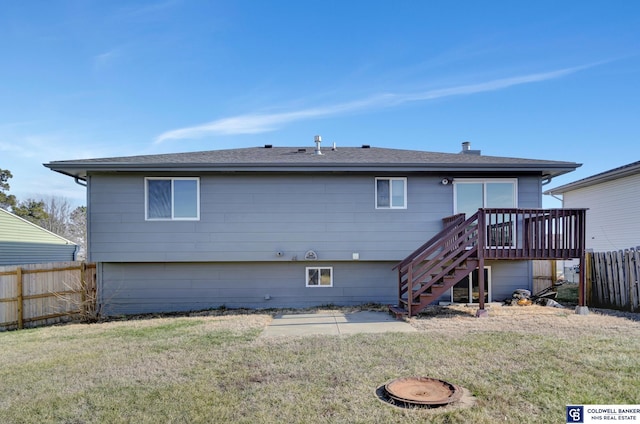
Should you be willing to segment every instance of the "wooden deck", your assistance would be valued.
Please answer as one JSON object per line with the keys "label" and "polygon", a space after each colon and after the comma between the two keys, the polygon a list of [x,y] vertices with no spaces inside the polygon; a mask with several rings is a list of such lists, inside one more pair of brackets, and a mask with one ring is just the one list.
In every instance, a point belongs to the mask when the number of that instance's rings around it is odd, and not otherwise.
{"label": "wooden deck", "polygon": [[[466,220],[464,213],[444,218],[442,230],[393,268],[398,270],[399,307],[404,308],[410,316],[418,313],[463,278],[474,269],[483,269],[485,259],[498,260],[531,260],[579,258],[584,263],[585,245],[585,221],[586,209],[545,209],[485,208],[480,210]],[[479,273],[480,310],[484,310],[484,273]],[[584,271],[581,264],[580,278],[581,286],[579,304],[584,307]]]}

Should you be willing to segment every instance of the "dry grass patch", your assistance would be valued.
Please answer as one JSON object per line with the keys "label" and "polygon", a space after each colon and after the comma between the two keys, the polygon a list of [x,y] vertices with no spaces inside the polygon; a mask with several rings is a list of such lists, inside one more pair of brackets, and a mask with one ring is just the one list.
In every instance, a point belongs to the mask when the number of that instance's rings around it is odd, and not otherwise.
{"label": "dry grass patch", "polygon": [[591,309],[589,315],[583,316],[576,314],[573,308],[554,308],[535,305],[525,306],[502,306],[498,304],[492,304],[487,307],[489,314],[488,319],[479,319],[475,317],[477,306],[470,307],[462,306],[431,306],[422,314],[409,320],[410,324],[420,331],[450,335],[459,335],[471,333],[502,332],[526,335],[543,335],[566,339],[573,339],[583,336],[607,336],[613,334],[623,334],[640,336],[640,315],[608,310]]}
{"label": "dry grass patch", "polygon": [[[421,423],[425,422],[446,423],[551,423],[562,422],[566,403],[640,403],[640,385],[637,376],[640,366],[640,329],[635,318],[592,313],[588,317],[576,316],[573,311],[538,307],[492,308],[488,319],[475,319],[473,308],[430,309],[427,314],[409,320],[420,332],[284,338],[263,338],[259,336],[272,317],[264,312],[248,313],[201,314],[45,328],[0,334],[3,353],[0,357],[0,423],[201,423],[222,422],[245,423]],[[476,407],[463,410],[400,410],[381,403],[374,394],[376,388],[394,378],[416,375],[444,379],[467,388],[477,397]]]}

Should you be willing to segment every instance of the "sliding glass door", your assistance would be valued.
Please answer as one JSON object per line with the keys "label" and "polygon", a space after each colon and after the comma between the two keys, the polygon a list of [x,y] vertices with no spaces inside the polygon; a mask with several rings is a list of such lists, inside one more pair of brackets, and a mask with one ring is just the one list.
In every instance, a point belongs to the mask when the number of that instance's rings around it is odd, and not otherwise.
{"label": "sliding glass door", "polygon": [[[462,303],[466,304],[475,303],[479,303],[479,277],[478,270],[476,269],[466,277],[457,283],[451,290],[451,301],[454,303]],[[490,267],[485,267],[484,270],[484,298],[485,302],[491,302],[491,276]]]}

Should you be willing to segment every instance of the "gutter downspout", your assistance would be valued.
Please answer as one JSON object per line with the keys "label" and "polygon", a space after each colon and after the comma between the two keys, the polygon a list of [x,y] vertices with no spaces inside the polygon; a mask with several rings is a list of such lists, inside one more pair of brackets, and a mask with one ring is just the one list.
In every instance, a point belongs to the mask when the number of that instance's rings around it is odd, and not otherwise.
{"label": "gutter downspout", "polygon": [[561,198],[557,196],[552,194],[547,194],[550,196],[559,201],[564,205],[564,201],[563,198]]}
{"label": "gutter downspout", "polygon": [[79,177],[75,176],[74,179],[75,183],[81,186],[86,187],[87,187],[87,185],[86,180],[82,180],[85,182],[81,182]]}
{"label": "gutter downspout", "polygon": [[[541,185],[544,186],[550,183],[551,182],[553,177],[549,176],[542,181]],[[564,207],[564,203],[563,198],[561,198],[553,194],[550,193],[546,195],[548,195],[557,200],[561,202],[563,202],[562,203]]]}

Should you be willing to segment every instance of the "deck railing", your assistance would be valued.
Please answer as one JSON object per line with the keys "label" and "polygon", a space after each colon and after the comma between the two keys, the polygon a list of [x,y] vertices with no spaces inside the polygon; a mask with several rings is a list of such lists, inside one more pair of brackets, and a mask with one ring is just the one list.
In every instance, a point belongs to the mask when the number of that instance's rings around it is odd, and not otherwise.
{"label": "deck railing", "polygon": [[586,209],[524,209],[493,208],[479,210],[478,219],[478,226],[484,231],[484,237],[479,238],[485,242],[480,253],[486,259],[561,259],[580,258],[584,251],[585,237],[585,219]]}

